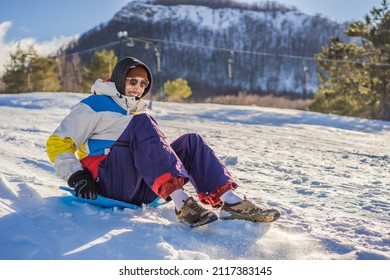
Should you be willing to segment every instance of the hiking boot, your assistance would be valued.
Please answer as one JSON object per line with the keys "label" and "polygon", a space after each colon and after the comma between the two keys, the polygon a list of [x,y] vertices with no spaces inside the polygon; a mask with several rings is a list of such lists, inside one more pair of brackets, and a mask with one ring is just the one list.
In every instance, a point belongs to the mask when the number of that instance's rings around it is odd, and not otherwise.
{"label": "hiking boot", "polygon": [[245,198],[245,199],[240,202],[234,204],[230,204],[224,203],[221,208],[220,217],[222,219],[238,219],[250,221],[255,222],[271,222],[277,220],[280,216],[280,212],[275,209],[268,209],[264,207],[259,206],[253,203]]}
{"label": "hiking boot", "polygon": [[218,219],[218,216],[213,212],[206,209],[201,206],[195,201],[192,196],[185,201],[183,206],[179,212],[176,208],[175,210],[178,220],[190,226],[191,227],[195,227],[210,223]]}

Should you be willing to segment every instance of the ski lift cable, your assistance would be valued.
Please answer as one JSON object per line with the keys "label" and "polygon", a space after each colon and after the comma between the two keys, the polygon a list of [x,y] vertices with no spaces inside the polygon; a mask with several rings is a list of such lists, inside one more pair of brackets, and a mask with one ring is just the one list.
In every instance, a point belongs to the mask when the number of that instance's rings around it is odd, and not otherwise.
{"label": "ski lift cable", "polygon": [[[283,54],[264,52],[244,50],[234,49],[222,47],[218,47],[196,44],[182,42],[176,41],[170,41],[162,39],[150,38],[142,37],[128,36],[124,41],[131,41],[131,40],[144,42],[169,44],[192,48],[200,48],[219,51],[227,52],[231,53],[252,55],[272,57],[278,57],[285,58],[298,59],[312,61],[316,61],[316,58],[311,56]],[[353,60],[329,59],[323,59],[323,61],[329,62],[342,63],[361,64],[365,64],[377,66],[386,67],[390,66],[390,64],[386,63],[376,63]],[[115,46],[121,43],[121,41],[115,41],[103,45],[69,54],[65,54],[66,57],[80,54],[98,50],[107,47],[111,46]],[[59,57],[59,55],[53,57]]]}

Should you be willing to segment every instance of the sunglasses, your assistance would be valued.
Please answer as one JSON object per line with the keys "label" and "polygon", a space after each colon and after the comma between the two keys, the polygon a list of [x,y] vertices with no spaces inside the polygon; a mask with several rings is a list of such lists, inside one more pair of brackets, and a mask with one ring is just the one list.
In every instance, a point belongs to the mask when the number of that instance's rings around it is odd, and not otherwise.
{"label": "sunglasses", "polygon": [[126,77],[126,80],[128,84],[132,86],[136,86],[139,82],[142,88],[146,88],[149,84],[149,82],[144,80],[139,80],[135,78]]}

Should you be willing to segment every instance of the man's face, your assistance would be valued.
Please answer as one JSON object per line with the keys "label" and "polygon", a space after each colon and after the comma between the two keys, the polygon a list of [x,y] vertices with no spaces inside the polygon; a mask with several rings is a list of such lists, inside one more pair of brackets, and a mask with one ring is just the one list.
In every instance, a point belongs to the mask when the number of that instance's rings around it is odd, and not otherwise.
{"label": "man's face", "polygon": [[146,88],[149,84],[149,82],[148,81],[143,79],[144,78],[127,76],[126,78],[125,91],[125,95],[128,96],[134,96],[141,97]]}

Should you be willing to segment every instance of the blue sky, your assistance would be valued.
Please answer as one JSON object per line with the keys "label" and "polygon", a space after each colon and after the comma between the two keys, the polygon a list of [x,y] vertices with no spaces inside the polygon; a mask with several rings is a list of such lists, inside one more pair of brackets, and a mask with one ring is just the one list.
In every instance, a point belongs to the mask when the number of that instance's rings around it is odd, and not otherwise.
{"label": "blue sky", "polygon": [[[36,41],[46,41],[61,36],[71,36],[83,33],[103,22],[109,21],[114,15],[118,11],[129,1],[127,0],[9,0],[1,2],[0,17],[0,23],[7,21],[12,23],[11,27],[5,32],[4,41],[17,41],[27,37],[36,39]],[[365,14],[369,12],[373,6],[379,7],[382,0],[279,0],[278,2],[294,5],[300,10],[308,14],[321,14],[337,21],[356,20],[362,20]],[[251,0],[238,0],[248,2],[262,2]]]}
{"label": "blue sky", "polygon": [[7,32],[4,40],[19,40],[23,38],[30,37],[35,38],[39,41],[50,40],[54,37],[63,36],[72,36],[78,34],[82,34],[102,22],[108,21],[129,1],[125,0],[8,0],[1,3],[0,18],[0,23],[6,21],[12,21],[12,26]]}

